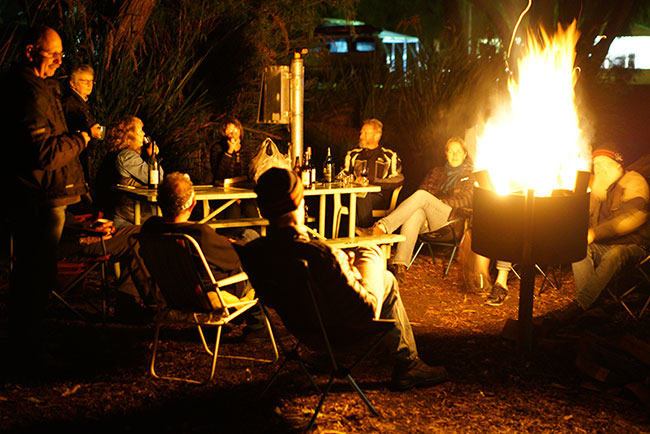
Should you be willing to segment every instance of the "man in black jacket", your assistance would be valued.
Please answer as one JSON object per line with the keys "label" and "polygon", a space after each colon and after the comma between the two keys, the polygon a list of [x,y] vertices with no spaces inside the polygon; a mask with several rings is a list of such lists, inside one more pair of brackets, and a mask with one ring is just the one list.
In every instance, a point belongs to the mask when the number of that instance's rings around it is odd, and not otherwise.
{"label": "man in black jacket", "polygon": [[[157,200],[164,216],[151,216],[141,227],[140,233],[173,233],[190,235],[198,242],[216,280],[231,276],[242,271],[240,260],[229,239],[217,233],[209,225],[188,221],[196,204],[193,185],[188,175],[176,172],[166,175],[158,190]],[[246,282],[224,288],[229,292],[241,299],[251,288]],[[251,327],[257,328],[262,323],[250,316],[246,316],[247,324]]]}
{"label": "man in black jacket", "polygon": [[20,357],[19,366],[38,363],[43,348],[41,323],[49,293],[56,285],[57,248],[63,228],[66,207],[79,201],[88,192],[78,155],[87,145],[90,138],[86,132],[68,132],[58,93],[58,84],[49,80],[61,64],[63,53],[62,41],[57,32],[48,27],[36,27],[28,32],[24,41],[22,62],[14,66],[2,83],[5,88],[2,93],[5,106],[2,129],[6,145],[3,168],[5,198],[11,206],[8,216],[13,237],[15,262],[10,281],[10,335],[16,348],[8,353]]}

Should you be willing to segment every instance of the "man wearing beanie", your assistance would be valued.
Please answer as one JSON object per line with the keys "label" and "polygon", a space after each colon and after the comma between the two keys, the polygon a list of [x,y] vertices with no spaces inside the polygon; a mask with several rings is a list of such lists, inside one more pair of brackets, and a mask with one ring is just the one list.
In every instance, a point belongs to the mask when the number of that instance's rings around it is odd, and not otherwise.
{"label": "man wearing beanie", "polygon": [[[448,379],[447,372],[443,366],[431,367],[419,359],[411,327],[399,294],[397,282],[394,276],[385,269],[385,259],[380,249],[373,244],[355,249],[353,256],[313,238],[308,228],[304,227],[303,188],[301,181],[293,171],[273,167],[260,176],[255,189],[261,214],[270,221],[266,236],[252,241],[242,248],[243,266],[260,300],[270,307],[294,302],[292,295],[302,291],[304,282],[296,282],[295,277],[288,272],[278,278],[278,272],[296,259],[307,260],[311,274],[317,279],[318,286],[326,295],[321,301],[322,310],[327,313],[329,328],[340,327],[341,333],[350,333],[351,329],[363,333],[364,327],[370,325],[373,318],[395,319],[395,327],[386,335],[385,343],[392,357],[394,366],[391,386],[397,390],[407,390],[414,387],[432,386]],[[291,311],[284,310],[281,318],[286,325],[294,322]],[[298,313],[303,307],[296,305],[295,309]]]}
{"label": "man wearing beanie", "polygon": [[596,300],[612,279],[628,264],[635,264],[647,256],[650,238],[650,230],[648,218],[650,193],[648,184],[642,175],[634,171],[626,171],[623,167],[624,162],[622,154],[614,144],[608,144],[593,151],[593,173],[590,186],[591,189],[587,256],[582,260],[572,264],[576,290],[574,298],[566,307],[549,313],[546,317],[558,325],[564,324],[575,318],[589,308]]}

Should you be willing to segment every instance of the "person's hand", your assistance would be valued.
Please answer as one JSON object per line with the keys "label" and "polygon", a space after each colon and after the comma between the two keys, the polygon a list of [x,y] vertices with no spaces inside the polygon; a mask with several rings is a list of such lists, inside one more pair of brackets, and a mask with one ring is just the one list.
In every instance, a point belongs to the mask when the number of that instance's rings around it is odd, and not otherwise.
{"label": "person's hand", "polygon": [[101,232],[104,234],[101,238],[105,240],[111,238],[114,233],[116,232],[116,228],[114,226],[114,222],[111,220],[100,218],[99,217],[96,221],[91,224],[91,228],[96,231]]}
{"label": "person's hand", "polygon": [[234,153],[239,151],[241,147],[241,142],[239,138],[229,138],[227,142],[228,144],[228,148],[227,153],[232,155]]}
{"label": "person's hand", "polygon": [[351,250],[347,250],[349,251],[346,251],[350,265],[353,266],[355,261],[355,252]]}
{"label": "person's hand", "polygon": [[593,243],[595,237],[595,233],[593,229],[591,228],[588,229],[587,237],[587,241],[588,245],[592,243]]}
{"label": "person's hand", "polygon": [[147,153],[149,157],[150,156],[152,155],[152,152],[155,152],[157,154],[159,154],[159,149],[157,145],[154,140],[151,140],[151,141],[147,147],[146,150]]}
{"label": "person's hand", "polygon": [[100,125],[97,123],[90,127],[90,134],[92,138],[99,140],[103,140],[104,136],[103,131],[104,133],[104,128]]}
{"label": "person's hand", "polygon": [[91,138],[89,134],[88,133],[84,131],[80,131],[79,133],[80,133],[84,140],[84,146],[87,146]]}

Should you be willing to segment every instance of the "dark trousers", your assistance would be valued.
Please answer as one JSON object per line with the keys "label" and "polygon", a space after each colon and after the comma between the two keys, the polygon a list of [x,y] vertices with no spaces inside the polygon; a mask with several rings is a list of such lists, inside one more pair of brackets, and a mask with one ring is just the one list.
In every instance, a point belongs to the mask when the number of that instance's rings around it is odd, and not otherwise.
{"label": "dark trousers", "polygon": [[16,208],[11,220],[11,229],[13,238],[14,262],[9,281],[9,332],[14,356],[27,360],[40,356],[44,347],[42,322],[50,291],[56,288],[57,264],[57,250],[65,219],[65,206],[54,207],[41,203],[23,203]]}
{"label": "dark trousers", "polygon": [[356,226],[364,228],[367,228],[373,225],[374,221],[372,214],[373,209],[382,209],[387,207],[387,201],[382,193],[367,193],[366,197],[357,197],[356,222]]}

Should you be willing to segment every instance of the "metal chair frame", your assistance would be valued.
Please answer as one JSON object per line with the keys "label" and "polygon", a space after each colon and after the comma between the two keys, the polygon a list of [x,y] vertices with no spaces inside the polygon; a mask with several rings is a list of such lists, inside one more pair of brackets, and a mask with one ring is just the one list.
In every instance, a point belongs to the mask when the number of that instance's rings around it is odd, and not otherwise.
{"label": "metal chair frame", "polygon": [[[355,348],[359,353],[352,363],[342,364],[335,354],[336,350],[342,350],[349,349],[348,345],[341,347],[332,341],[330,332],[325,324],[322,310],[319,305],[315,288],[319,288],[310,271],[306,260],[298,260],[294,270],[294,263],[289,266],[296,281],[303,282],[311,302],[311,306],[300,306],[304,309],[313,309],[313,313],[318,325],[318,337],[314,337],[307,342],[299,336],[305,330],[289,330],[298,341],[292,348],[288,348],[280,341],[280,345],[284,359],[269,381],[262,394],[266,394],[275,382],[286,365],[291,361],[295,361],[306,375],[315,391],[321,395],[319,401],[305,430],[310,430],[314,425],[322,406],[336,379],[345,379],[352,387],[373,414],[379,417],[379,414],[351,375],[351,371],[371,353],[380,343],[384,337],[394,326],[395,321],[375,318],[370,325],[372,331],[367,335],[373,337],[362,350]],[[300,351],[303,347],[318,351],[324,351],[328,354],[329,368],[329,379],[323,391],[318,385],[308,368],[309,362],[303,358]],[[315,344],[314,339],[320,343]],[[266,311],[266,305],[262,307]]]}
{"label": "metal chair frame", "polygon": [[638,263],[634,265],[633,269],[640,278],[634,285],[619,295],[618,295],[611,289],[611,285],[607,285],[607,291],[625,310],[634,320],[640,320],[650,306],[650,291],[648,291],[647,298],[638,313],[634,312],[626,299],[628,297],[638,290],[645,287],[646,291],[650,286],[650,269],[646,271],[645,267],[650,267],[650,254]]}
{"label": "metal chair frame", "polygon": [[[219,280],[215,279],[208,263],[195,239],[185,234],[145,234],[140,233],[131,235],[129,242],[132,249],[143,269],[147,271],[168,305],[166,309],[159,312],[155,318],[156,325],[149,373],[156,378],[194,383],[207,383],[214,379],[221,337],[222,327],[259,303],[257,298],[230,303],[226,302],[221,292],[222,287],[247,280],[248,276],[244,272]],[[161,327],[168,324],[183,324],[196,326],[204,349],[213,359],[207,380],[199,381],[192,378],[183,378],[167,375],[159,375],[155,369]],[[220,355],[225,358],[264,362],[274,362],[278,360],[279,355],[274,335],[269,321],[265,314],[264,319],[274,354],[274,359],[263,359],[237,355]],[[207,344],[202,327],[217,327],[217,332],[214,344],[211,349]],[[215,291],[221,306],[221,309],[214,309],[207,294],[208,291]]]}
{"label": "metal chair frame", "polygon": [[[418,241],[419,243],[407,267],[407,269],[411,267],[416,258],[426,243],[432,260],[434,259],[434,253],[431,246],[451,247],[452,249],[448,262],[444,272],[443,277],[446,277],[450,269],[452,263],[457,253],[466,224],[466,219],[452,219],[443,226],[434,231],[423,232],[418,235]],[[434,234],[446,229],[450,230],[452,238],[449,240],[434,241],[426,240],[423,236]],[[458,234],[456,230],[456,224],[461,222],[463,223],[463,233]]]}

